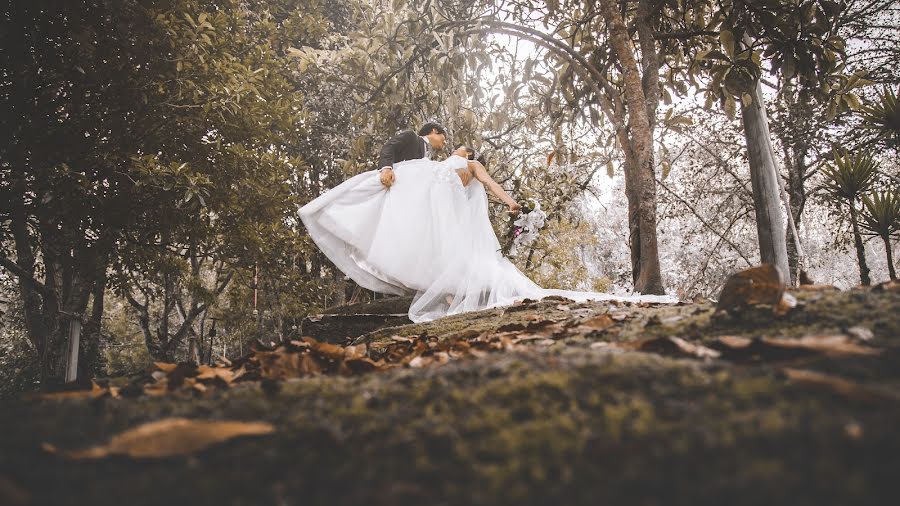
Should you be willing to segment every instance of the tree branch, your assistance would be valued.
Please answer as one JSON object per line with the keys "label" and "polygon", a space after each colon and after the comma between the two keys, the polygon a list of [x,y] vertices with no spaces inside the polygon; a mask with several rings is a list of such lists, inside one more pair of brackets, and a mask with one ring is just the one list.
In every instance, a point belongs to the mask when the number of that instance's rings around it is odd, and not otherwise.
{"label": "tree branch", "polygon": [[748,265],[752,266],[753,264],[750,260],[746,258],[740,249],[733,243],[720,233],[701,216],[692,205],[678,195],[664,184],[661,180],[657,179],[657,183],[689,209],[692,213],[703,225],[705,227],[711,231],[730,246]]}
{"label": "tree branch", "polygon": [[0,256],[0,266],[5,268],[33,288],[44,297],[55,297],[55,292],[44,284],[37,280],[27,271],[6,256]]}

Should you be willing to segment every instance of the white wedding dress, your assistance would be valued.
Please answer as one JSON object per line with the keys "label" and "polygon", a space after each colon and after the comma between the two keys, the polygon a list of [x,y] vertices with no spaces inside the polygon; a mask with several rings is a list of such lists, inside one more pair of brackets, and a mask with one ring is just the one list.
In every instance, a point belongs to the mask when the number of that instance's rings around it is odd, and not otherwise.
{"label": "white wedding dress", "polygon": [[537,299],[550,295],[558,295],[577,300],[611,300],[670,303],[678,301],[675,297],[650,295],[618,296],[597,292],[545,289],[537,285],[500,253],[500,245],[489,220],[487,195],[484,186],[475,178],[464,186],[455,169],[466,167],[467,160],[455,155],[440,163],[424,158],[394,164],[395,183],[389,188],[381,184],[379,171],[371,170],[354,176],[326,192],[301,208],[299,214],[311,237],[328,258],[344,273],[361,286],[380,293],[415,296],[408,312],[412,322],[430,321],[444,316],[511,304],[524,298]]}

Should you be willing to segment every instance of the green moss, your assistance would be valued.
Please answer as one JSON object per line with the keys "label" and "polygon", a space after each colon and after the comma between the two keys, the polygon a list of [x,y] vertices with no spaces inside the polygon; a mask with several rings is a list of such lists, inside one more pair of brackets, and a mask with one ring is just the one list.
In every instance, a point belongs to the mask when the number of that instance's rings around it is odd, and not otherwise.
{"label": "green moss", "polygon": [[[0,408],[0,473],[30,492],[36,504],[58,503],[129,504],[189,503],[194,504],[551,504],[874,504],[898,491],[891,470],[900,467],[900,405],[857,402],[830,391],[787,381],[776,362],[735,366],[726,362],[668,358],[654,354],[589,348],[596,339],[628,341],[654,335],[700,336],[825,332],[843,325],[870,325],[879,343],[897,343],[886,331],[896,328],[896,297],[884,293],[839,293],[821,295],[782,320],[769,318],[768,327],[744,328],[746,321],[722,320],[707,304],[651,308],[626,306],[613,308],[629,315],[622,326],[575,339],[562,332],[558,345],[456,360],[438,368],[396,369],[354,377],[312,377],[284,382],[277,393],[266,393],[255,383],[202,395],[59,402],[16,402]],[[278,429],[271,437],[232,441],[194,456],[157,462],[132,462],[122,459],[73,464],[41,453],[42,441],[71,449],[102,442],[114,434],[147,420],[176,416],[271,421]],[[535,314],[555,321],[584,319],[608,311],[607,305],[571,305],[568,311],[543,302],[515,312],[496,310],[421,326],[408,326],[368,337],[373,343],[395,332],[425,332],[441,338],[469,330],[490,331],[512,323],[528,324]],[[797,365],[900,392],[900,354],[890,349],[881,355],[858,358],[816,358]],[[867,304],[885,313],[838,313],[841,302]]]}

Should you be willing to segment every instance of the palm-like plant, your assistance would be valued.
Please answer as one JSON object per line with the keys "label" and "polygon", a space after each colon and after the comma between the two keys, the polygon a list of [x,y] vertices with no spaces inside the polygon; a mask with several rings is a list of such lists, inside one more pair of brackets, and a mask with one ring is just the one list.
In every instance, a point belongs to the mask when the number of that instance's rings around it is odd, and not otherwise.
{"label": "palm-like plant", "polygon": [[863,205],[861,214],[862,218],[861,227],[870,235],[881,237],[885,244],[889,273],[891,281],[897,279],[893,263],[891,246],[890,242],[891,238],[900,235],[900,190],[895,188],[890,190],[879,192],[874,192],[870,195],[863,195],[862,200]]}
{"label": "palm-like plant", "polygon": [[835,150],[835,156],[833,164],[826,165],[823,169],[826,179],[823,189],[834,198],[838,206],[843,201],[847,200],[858,260],[862,285],[866,286],[870,284],[869,270],[866,263],[856,204],[860,197],[871,189],[878,170],[878,164],[871,155],[852,155]]}
{"label": "palm-like plant", "polygon": [[862,112],[867,127],[880,130],[880,136],[885,139],[889,147],[900,147],[900,105],[894,91],[886,88],[879,96],[878,101],[872,105],[868,105],[862,108]]}

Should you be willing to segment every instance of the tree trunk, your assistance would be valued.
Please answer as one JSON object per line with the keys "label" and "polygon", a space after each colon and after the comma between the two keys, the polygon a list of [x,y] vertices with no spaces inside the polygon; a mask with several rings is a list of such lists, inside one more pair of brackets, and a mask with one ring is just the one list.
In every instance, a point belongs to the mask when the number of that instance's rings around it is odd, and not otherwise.
{"label": "tree trunk", "polygon": [[95,284],[92,295],[91,314],[84,331],[79,362],[79,378],[88,379],[105,374],[105,365],[103,345],[102,324],[106,284],[106,277],[104,274]]}
{"label": "tree trunk", "polygon": [[882,238],[885,244],[885,248],[886,252],[888,268],[889,272],[889,276],[891,280],[897,280],[896,272],[893,264],[892,251],[889,236],[883,236]]}
{"label": "tree trunk", "polygon": [[[48,322],[53,330],[41,351],[42,363],[42,384],[52,386],[65,380],[69,363],[70,324],[73,317],[81,320],[86,313],[90,296],[94,283],[90,281],[84,281],[78,272],[70,272],[63,275],[52,271],[51,267],[45,265],[48,280],[54,277],[63,278],[65,290],[59,310],[53,309],[48,311],[45,307],[43,319]],[[80,334],[78,350],[74,350],[79,356],[83,355],[83,345],[88,336]],[[85,379],[78,377],[78,370],[71,373],[78,379]]]}
{"label": "tree trunk", "polygon": [[860,273],[861,283],[864,286],[869,286],[871,282],[869,274],[870,270],[867,265],[864,246],[858,224],[857,212],[855,208],[855,203],[851,201],[849,204],[850,206],[850,215],[854,238],[854,242],[856,250]]}
{"label": "tree trunk", "polygon": [[637,164],[632,155],[627,135],[623,129],[620,137],[620,142],[623,146],[625,153],[624,173],[625,179],[625,191],[628,209],[628,219],[629,245],[631,262],[632,282],[636,287],[641,271],[640,213],[640,199],[637,189],[639,182],[636,177],[638,170]]}
{"label": "tree trunk", "polygon": [[790,284],[796,286],[800,270],[800,253],[797,247],[800,238],[794,236],[794,228],[799,231],[801,218],[803,211],[803,204],[806,197],[803,187],[804,162],[795,150],[793,157],[786,157],[786,165],[788,172],[788,186],[787,190],[788,202],[795,227],[785,227],[785,244],[787,248],[788,260],[788,268],[790,272]]}
{"label": "tree trunk", "polygon": [[777,177],[765,105],[761,84],[757,81],[752,98],[752,104],[742,107],[742,119],[745,138],[747,145],[761,262],[775,265],[779,270],[783,280],[787,281],[790,273]]}
{"label": "tree trunk", "polygon": [[[784,197],[787,201],[786,211],[789,215],[789,225],[785,231],[785,237],[791,285],[796,287],[799,283],[799,277],[801,254],[800,239],[797,235],[806,198],[804,187],[806,168],[806,157],[807,149],[804,141],[795,141],[794,145],[790,146],[788,136],[782,136],[781,141],[783,146],[787,179],[787,189]],[[789,107],[789,112],[795,109]]]}
{"label": "tree trunk", "polygon": [[795,236],[800,227],[806,196],[804,185],[807,178],[807,157],[810,139],[815,137],[818,127],[813,120],[813,112],[810,106],[811,98],[807,96],[798,97],[793,84],[790,80],[786,80],[779,98],[783,119],[773,128],[781,143],[785,162],[786,176],[786,195],[782,197],[787,201],[787,211],[794,227],[786,226],[786,244],[791,284],[796,286],[798,282],[802,251],[799,237]]}
{"label": "tree trunk", "polygon": [[799,239],[794,237],[793,229],[787,226],[785,234],[786,247],[788,258],[789,279],[787,281],[793,286],[797,286],[800,266],[800,258],[799,253],[797,250],[795,241]]}
{"label": "tree trunk", "polygon": [[[637,183],[637,212],[639,225],[638,244],[640,255],[639,267],[640,271],[635,282],[635,291],[645,294],[665,294],[660,268],[656,232],[656,200],[655,175],[652,163],[652,130],[647,108],[647,96],[645,95],[631,40],[621,15],[617,9],[617,3],[612,0],[601,0],[600,5],[603,16],[608,25],[610,34],[610,43],[622,67],[625,96],[628,109],[628,134],[630,142],[624,148],[632,150],[636,175],[633,180]],[[632,248],[636,247],[633,238]]]}

